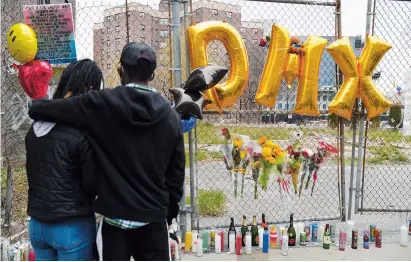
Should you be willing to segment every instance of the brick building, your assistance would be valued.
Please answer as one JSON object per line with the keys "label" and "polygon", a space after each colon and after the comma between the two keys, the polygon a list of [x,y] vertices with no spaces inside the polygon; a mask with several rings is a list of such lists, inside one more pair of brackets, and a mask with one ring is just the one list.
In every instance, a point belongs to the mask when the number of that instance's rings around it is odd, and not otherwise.
{"label": "brick building", "polygon": [[[169,25],[169,5],[167,0],[162,0],[159,5],[158,9],[136,3],[130,3],[128,7],[129,37],[131,41],[144,42],[152,46],[157,50],[158,58],[158,67],[155,81],[152,85],[169,87],[170,83],[170,45],[171,29]],[[115,70],[122,48],[127,43],[126,16],[126,10],[125,5],[104,10],[104,21],[94,25],[93,30],[94,54],[94,60],[100,65],[104,72],[108,86],[115,86],[119,80]],[[263,28],[261,23],[241,21],[241,6],[206,0],[193,1],[193,19],[196,23],[211,20],[215,20],[226,21],[235,27],[241,33],[246,44],[251,68],[251,64],[264,64],[260,61],[264,51],[258,47],[258,40],[264,36]],[[227,53],[221,42],[214,41],[208,45],[209,63],[213,63],[225,66],[229,65]],[[252,89],[257,89],[260,74],[250,74],[250,84],[254,83]],[[180,12],[180,20],[183,24],[183,9]],[[182,48],[184,48],[184,39],[182,42]]]}

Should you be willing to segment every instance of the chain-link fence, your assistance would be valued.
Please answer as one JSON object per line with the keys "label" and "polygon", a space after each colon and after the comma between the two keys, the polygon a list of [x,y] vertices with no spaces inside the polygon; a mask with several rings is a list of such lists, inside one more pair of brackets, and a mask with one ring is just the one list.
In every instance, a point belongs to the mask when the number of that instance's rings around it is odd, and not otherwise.
{"label": "chain-link fence", "polygon": [[[339,205],[338,166],[337,159],[332,160],[320,169],[316,189],[311,197],[309,190],[299,198],[290,185],[290,193],[282,195],[276,180],[272,180],[265,192],[258,184],[257,200],[254,195],[254,183],[251,165],[247,169],[246,173],[238,178],[238,197],[234,195],[234,183],[232,177],[236,173],[227,170],[220,147],[224,141],[221,134],[222,128],[227,128],[230,132],[248,136],[253,141],[257,141],[263,136],[272,139],[284,149],[291,145],[295,139],[294,135],[302,135],[301,140],[320,137],[336,146],[337,142],[338,130],[328,126],[327,115],[322,113],[320,117],[304,117],[292,113],[296,103],[297,81],[293,82],[290,89],[283,79],[277,101],[274,108],[265,108],[255,103],[255,98],[268,52],[266,47],[260,47],[260,40],[270,36],[272,24],[276,24],[286,27],[292,35],[297,36],[304,42],[310,34],[327,38],[329,44],[335,41],[335,1],[321,1],[301,3],[301,1],[277,1],[273,3],[253,1],[208,1],[206,6],[200,1],[193,3],[193,21],[198,22],[210,20],[222,20],[234,26],[241,34],[245,43],[249,59],[250,77],[244,93],[233,106],[224,110],[221,116],[214,112],[206,112],[206,117],[197,127],[198,158],[197,171],[198,176],[200,228],[227,227],[232,216],[239,225],[244,214],[250,223],[254,214],[259,221],[263,212],[266,216],[268,221],[280,223],[288,221],[290,213],[294,213],[294,219],[307,221],[340,219]],[[335,64],[327,52],[324,52],[321,63],[319,84],[318,107],[325,113],[328,105],[334,97],[336,89]],[[208,46],[209,62],[230,68],[228,55],[222,43],[215,41]],[[243,196],[240,192],[244,182]]]}
{"label": "chain-link fence", "polygon": [[[328,39],[328,44],[335,42],[337,34],[335,1],[276,1],[268,2],[233,0],[198,0],[191,3],[190,10],[192,23],[214,20],[224,21],[234,26],[242,36],[248,53],[250,76],[245,91],[232,107],[224,109],[222,116],[213,111],[206,111],[204,119],[198,124],[191,142],[196,143],[195,158],[195,181],[190,181],[188,161],[186,188],[188,204],[196,201],[200,228],[227,227],[232,216],[238,225],[243,215],[247,216],[249,223],[255,214],[259,219],[264,212],[269,222],[283,223],[288,220],[290,213],[294,213],[295,220],[314,221],[339,219],[341,215],[339,157],[329,160],[319,171],[315,189],[311,197],[311,190],[304,191],[301,198],[294,194],[291,183],[289,194],[279,192],[277,181],[271,181],[266,191],[257,186],[257,200],[254,193],[254,182],[250,164],[238,181],[238,196],[234,197],[234,186],[231,173],[226,168],[220,145],[224,143],[221,130],[226,127],[230,132],[248,136],[255,142],[264,135],[278,143],[285,149],[297,139],[301,141],[315,141],[319,138],[335,146],[339,135],[335,119],[327,113],[328,105],[335,96],[337,85],[334,62],[328,53],[324,50],[319,73],[318,106],[322,114],[318,117],[304,117],[292,113],[296,102],[298,79],[289,87],[284,80],[274,108],[265,108],[255,103],[255,97],[268,53],[267,46],[261,45],[261,40],[271,35],[272,24],[278,24],[288,29],[291,35],[297,36],[304,42],[310,34]],[[376,2],[374,31],[376,36],[386,39],[393,47],[380,64],[375,75],[375,81],[398,105],[381,117],[381,124],[372,123],[368,127],[366,145],[366,167],[364,165],[362,210],[374,209],[390,210],[411,208],[409,191],[410,181],[408,174],[409,142],[400,132],[402,120],[400,109],[404,106],[405,86],[402,73],[410,68],[410,52],[406,45],[410,39],[410,27],[406,19],[411,9],[409,1],[387,1]],[[168,89],[174,86],[173,75],[172,36],[170,1],[130,1],[126,6],[124,1],[72,1],[76,36],[77,58],[93,58],[104,72],[105,87],[115,87],[119,82],[117,67],[121,50],[128,41],[146,42],[156,49],[158,64],[153,85],[169,99]],[[2,16],[1,68],[2,72],[1,99],[2,127],[2,217],[8,217],[10,221],[2,221],[3,225],[9,225],[3,233],[14,235],[26,228],[27,185],[24,166],[25,162],[24,137],[31,123],[27,115],[28,100],[18,81],[17,73],[7,52],[5,35],[11,25],[23,21],[22,5],[64,3],[68,1],[3,0],[1,4]],[[230,68],[228,53],[221,42],[213,41],[207,47],[209,62]],[[53,65],[54,73],[50,92],[53,93],[66,64]],[[349,37],[358,56],[362,46],[361,38]],[[181,29],[181,49],[182,65],[186,64],[184,31]],[[347,165],[353,159],[349,143],[345,148]],[[198,190],[194,200],[189,196],[190,186],[195,185]],[[186,79],[188,70],[182,66],[182,79]],[[182,25],[185,17],[181,8],[180,19]],[[346,126],[346,139],[352,137]],[[187,145],[187,159],[194,156],[189,154]]]}
{"label": "chain-link fence", "polygon": [[[404,136],[409,122],[405,117],[409,117],[404,108],[408,102],[407,97],[409,90],[407,86],[405,73],[411,71],[411,51],[403,46],[411,40],[411,28],[409,22],[411,7],[411,1],[400,1],[379,0],[374,1],[372,27],[373,34],[387,41],[392,45],[392,49],[387,53],[379,65],[374,75],[374,80],[377,86],[386,93],[389,98],[393,101],[394,105],[388,112],[380,117],[381,124],[377,127],[368,125],[366,144],[365,166],[362,178],[363,195],[361,202],[360,211],[370,213],[411,212],[411,179],[410,175],[411,167],[411,141],[408,136]],[[394,215],[399,220],[401,214]],[[404,214],[401,219],[406,219]]]}

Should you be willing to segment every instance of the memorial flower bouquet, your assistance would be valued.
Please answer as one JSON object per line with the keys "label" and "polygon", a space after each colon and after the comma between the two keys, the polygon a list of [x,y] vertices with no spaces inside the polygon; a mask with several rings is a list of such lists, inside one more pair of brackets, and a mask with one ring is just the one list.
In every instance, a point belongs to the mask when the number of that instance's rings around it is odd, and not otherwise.
{"label": "memorial flower bouquet", "polygon": [[286,169],[285,173],[291,176],[292,182],[292,183],[294,187],[295,194],[297,194],[298,190],[298,179],[300,168],[302,164],[302,155],[298,147],[298,143],[295,143],[295,144],[288,147],[287,149],[288,155]]}
{"label": "memorial flower bouquet", "polygon": [[258,199],[258,180],[260,175],[261,163],[262,159],[261,152],[261,146],[257,143],[253,141],[247,145],[247,149],[250,161],[252,172],[252,178],[254,182],[254,199]]}
{"label": "memorial flower bouquet", "polygon": [[234,196],[237,197],[238,177],[240,172],[242,175],[242,183],[241,194],[243,197],[244,183],[244,179],[246,171],[247,166],[249,162],[247,156],[247,151],[244,146],[244,139],[242,139],[246,136],[237,135],[239,134],[234,134],[232,137],[232,142],[233,146],[232,149],[233,169],[232,169],[234,173]]}
{"label": "memorial flower bouquet", "polygon": [[226,128],[222,128],[221,133],[224,142],[220,146],[220,150],[222,151],[224,159],[224,162],[227,170],[230,171],[230,177],[231,175],[231,171],[233,167],[232,149],[231,136],[229,130]]}
{"label": "memorial flower bouquet", "polygon": [[264,136],[259,139],[259,143],[262,148],[261,150],[262,162],[262,173],[259,179],[259,182],[263,190],[267,189],[271,174],[277,173],[277,182],[279,182],[280,188],[281,193],[281,184],[283,187],[283,189],[288,191],[288,185],[287,181],[282,175],[282,169],[284,162],[286,154],[287,153],[282,150],[280,145],[275,143],[271,140],[267,140],[267,137]]}
{"label": "memorial flower bouquet", "polygon": [[[311,191],[311,196],[313,195],[313,191],[318,177],[318,172],[320,168],[329,158],[335,154],[338,154],[338,149],[333,146],[332,145],[320,140],[319,142],[318,140],[317,152],[313,158],[312,169],[313,175],[312,173],[313,183]],[[306,189],[308,188],[310,181],[310,177],[309,177],[306,184]]]}
{"label": "memorial flower bouquet", "polygon": [[307,173],[310,169],[312,165],[314,155],[315,155],[314,151],[312,149],[305,147],[301,149],[302,165],[303,169],[301,179],[299,190],[299,197],[301,197],[303,186],[304,180]]}

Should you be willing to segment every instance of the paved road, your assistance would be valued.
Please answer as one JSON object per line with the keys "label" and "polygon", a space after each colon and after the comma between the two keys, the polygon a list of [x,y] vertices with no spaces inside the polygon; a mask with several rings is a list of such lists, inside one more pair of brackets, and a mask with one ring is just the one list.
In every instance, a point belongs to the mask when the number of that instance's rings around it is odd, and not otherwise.
{"label": "paved road", "polygon": [[[256,215],[260,219],[261,213],[265,213],[268,221],[288,221],[290,212],[294,213],[295,220],[311,220],[321,218],[327,220],[339,217],[338,183],[337,185],[338,174],[336,163],[329,163],[320,170],[319,177],[312,196],[310,196],[311,190],[304,191],[300,199],[291,191],[288,199],[280,195],[277,184],[271,184],[267,191],[262,191],[259,186],[257,201],[253,198],[254,183],[249,175],[245,176],[244,197],[234,198],[234,191],[230,176],[221,160],[199,163],[198,171],[199,189],[216,189],[221,190],[225,193],[227,200],[225,213],[218,217],[200,217],[200,227],[215,227],[228,226],[231,217],[235,218],[236,224],[240,224],[242,216],[246,215],[250,224],[252,216]],[[403,172],[411,169],[411,165],[396,166],[380,165],[369,165],[365,174],[364,208],[411,208],[411,195],[410,184],[411,174]],[[386,231],[398,231],[399,227],[411,214],[399,213],[384,214],[378,213],[358,215],[353,216],[360,228],[365,227],[371,223],[383,225]],[[348,194],[350,178],[350,167],[346,166],[346,198],[348,210]],[[241,189],[241,179],[239,179],[238,193]]]}

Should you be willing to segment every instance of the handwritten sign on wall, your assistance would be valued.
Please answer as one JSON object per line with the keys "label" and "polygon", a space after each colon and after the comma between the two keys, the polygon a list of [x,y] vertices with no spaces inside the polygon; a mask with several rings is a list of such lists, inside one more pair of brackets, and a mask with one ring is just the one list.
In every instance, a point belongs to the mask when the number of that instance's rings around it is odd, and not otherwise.
{"label": "handwritten sign on wall", "polygon": [[24,5],[23,10],[25,23],[32,27],[36,34],[38,41],[38,51],[36,59],[46,60],[53,64],[69,63],[77,60],[73,19],[72,8],[71,4],[38,5]]}

